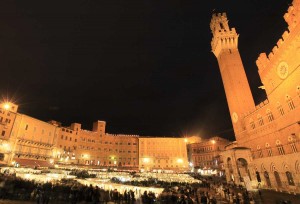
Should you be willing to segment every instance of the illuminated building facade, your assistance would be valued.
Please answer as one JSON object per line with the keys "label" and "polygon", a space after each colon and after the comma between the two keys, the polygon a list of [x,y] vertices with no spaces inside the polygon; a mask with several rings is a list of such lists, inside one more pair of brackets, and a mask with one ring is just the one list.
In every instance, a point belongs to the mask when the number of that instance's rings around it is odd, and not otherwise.
{"label": "illuminated building facade", "polygon": [[300,147],[299,143],[300,135],[300,43],[300,0],[294,0],[284,16],[284,18],[288,25],[288,30],[284,32],[281,39],[279,39],[275,46],[269,54],[261,53],[256,62],[261,80],[267,96],[266,100],[257,105],[254,105],[252,94],[247,79],[239,52],[238,47],[238,35],[235,29],[229,27],[226,14],[214,14],[211,20],[210,26],[212,31],[213,37],[211,44],[212,50],[218,61],[228,104],[235,135],[237,142],[235,145],[229,145],[226,151],[222,155],[224,161],[227,180],[240,184],[244,184],[250,188],[259,185],[264,188],[271,188],[279,190],[284,190],[292,192],[300,192],[299,185],[300,187]]}
{"label": "illuminated building facade", "polygon": [[52,151],[55,144],[55,139],[59,131],[59,129],[55,126],[46,122],[36,119],[26,115],[17,113],[12,129],[11,133],[10,138],[12,149],[11,161],[27,164],[31,166],[45,166],[52,159],[53,155]]}
{"label": "illuminated building facade", "polygon": [[187,171],[189,168],[188,163],[186,143],[185,138],[176,138],[166,137],[162,138],[156,137],[139,137],[139,159],[140,169],[146,171]]}
{"label": "illuminated building facade", "polygon": [[6,102],[0,105],[0,164],[6,164],[9,162],[11,154],[12,149],[12,145],[13,145],[10,140],[10,137],[13,125],[17,114],[18,106],[14,104],[9,102]]}
{"label": "illuminated building facade", "polygon": [[105,133],[106,123],[105,121],[97,121],[93,123],[93,130],[87,130],[81,129],[81,124],[77,123],[72,123],[70,127],[60,127],[61,130],[57,140],[57,144],[55,150],[55,155],[57,163],[66,164],[86,165],[95,166],[106,168],[115,168],[138,169],[138,135],[111,134]]}
{"label": "illuminated building facade", "polygon": [[231,142],[230,141],[220,137],[216,136],[208,139],[204,139],[200,142],[187,144],[189,145],[187,147],[188,149],[190,166],[193,167],[193,172],[198,172],[205,175],[217,174],[222,169],[221,164],[220,157],[220,153],[225,150],[225,146],[229,144]]}

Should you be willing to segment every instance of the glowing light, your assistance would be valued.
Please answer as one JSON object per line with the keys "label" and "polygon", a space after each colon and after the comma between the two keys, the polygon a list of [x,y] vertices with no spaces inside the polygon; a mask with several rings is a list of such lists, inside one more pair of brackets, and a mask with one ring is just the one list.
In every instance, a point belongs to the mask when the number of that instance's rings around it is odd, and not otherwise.
{"label": "glowing light", "polygon": [[193,165],[192,161],[191,163],[190,161],[189,166],[192,167]]}
{"label": "glowing light", "polygon": [[145,163],[149,163],[150,159],[148,158],[144,158],[143,161]]}
{"label": "glowing light", "polygon": [[3,107],[5,110],[9,110],[10,108],[10,107],[9,103],[4,103]]}
{"label": "glowing light", "polygon": [[48,161],[52,164],[55,162],[53,161],[55,160],[51,159]]}
{"label": "glowing light", "polygon": [[181,159],[177,159],[178,164],[179,163],[183,163],[183,160]]}
{"label": "glowing light", "polygon": [[189,139],[184,139],[184,143],[185,141],[187,144],[188,140]]}
{"label": "glowing light", "polygon": [[213,145],[214,144],[217,142],[214,140],[211,141]]}
{"label": "glowing light", "polygon": [[3,147],[6,151],[10,151],[10,145],[8,143],[4,143],[3,146]]}

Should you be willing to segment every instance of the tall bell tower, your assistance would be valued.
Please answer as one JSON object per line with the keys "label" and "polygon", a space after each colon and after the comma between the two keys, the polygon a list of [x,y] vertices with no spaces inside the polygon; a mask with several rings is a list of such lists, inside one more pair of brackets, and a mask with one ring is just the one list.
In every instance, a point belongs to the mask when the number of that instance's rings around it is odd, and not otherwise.
{"label": "tall bell tower", "polygon": [[242,113],[244,113],[254,109],[255,105],[251,91],[240,55],[238,48],[238,36],[239,36],[236,32],[235,28],[229,28],[228,22],[227,18],[226,13],[219,13],[217,14],[213,14],[211,21],[210,26],[213,36],[211,43],[212,51],[217,58],[222,79],[226,95],[228,105],[234,130],[236,136],[240,135],[241,132],[245,130],[244,123],[242,119]]}

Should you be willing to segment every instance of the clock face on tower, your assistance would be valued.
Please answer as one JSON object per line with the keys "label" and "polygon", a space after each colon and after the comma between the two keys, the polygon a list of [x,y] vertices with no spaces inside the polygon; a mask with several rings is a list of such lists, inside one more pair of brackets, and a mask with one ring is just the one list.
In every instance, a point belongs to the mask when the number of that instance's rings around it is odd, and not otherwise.
{"label": "clock face on tower", "polygon": [[232,115],[232,119],[233,123],[236,123],[238,120],[238,116],[236,112],[233,112]]}
{"label": "clock face on tower", "polygon": [[282,61],[282,63],[281,61],[277,67],[277,74],[281,79],[285,79],[287,77],[288,73],[288,64],[286,62]]}

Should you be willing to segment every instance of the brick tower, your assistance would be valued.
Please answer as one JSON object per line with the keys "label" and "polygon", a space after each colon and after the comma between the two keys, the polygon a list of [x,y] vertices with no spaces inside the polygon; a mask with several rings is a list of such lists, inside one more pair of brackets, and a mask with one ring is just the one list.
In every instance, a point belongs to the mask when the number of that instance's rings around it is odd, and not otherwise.
{"label": "brick tower", "polygon": [[245,126],[242,119],[242,113],[244,113],[254,109],[255,105],[243,65],[238,48],[238,35],[236,32],[235,28],[230,29],[228,23],[227,17],[225,13],[213,14],[211,21],[210,26],[213,36],[211,43],[212,51],[216,57],[218,62],[226,95],[227,101],[236,138],[245,130]]}

